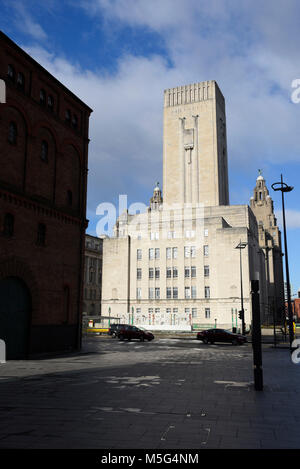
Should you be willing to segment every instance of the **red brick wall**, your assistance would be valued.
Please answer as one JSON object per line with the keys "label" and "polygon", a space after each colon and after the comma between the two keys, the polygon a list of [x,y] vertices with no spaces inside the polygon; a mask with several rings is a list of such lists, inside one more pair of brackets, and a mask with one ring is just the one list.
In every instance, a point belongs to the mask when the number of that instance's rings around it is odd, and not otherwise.
{"label": "red brick wall", "polygon": [[[0,279],[9,274],[22,277],[32,294],[32,325],[46,325],[79,324],[81,312],[84,235],[86,223],[86,190],[88,139],[88,121],[91,110],[45,70],[4,35],[0,32],[0,78],[6,81],[6,104],[0,105],[0,235],[2,234],[5,214],[10,213],[14,215],[15,222],[13,237],[0,236]],[[46,225],[46,239],[45,246],[37,246],[37,229],[39,222]],[[8,141],[9,123],[14,121],[17,126],[17,142],[12,144]],[[19,71],[25,76],[25,86],[21,89],[16,82]],[[9,64],[13,66],[15,71],[15,80],[10,79],[7,74]],[[42,88],[46,94],[46,104],[40,104],[40,92]],[[42,142],[47,142],[47,159],[42,152]],[[71,122],[65,122],[66,109],[70,110]],[[53,99],[53,106],[48,108],[48,96]],[[66,299],[69,288],[69,307]],[[76,115],[76,125],[72,120]]]}

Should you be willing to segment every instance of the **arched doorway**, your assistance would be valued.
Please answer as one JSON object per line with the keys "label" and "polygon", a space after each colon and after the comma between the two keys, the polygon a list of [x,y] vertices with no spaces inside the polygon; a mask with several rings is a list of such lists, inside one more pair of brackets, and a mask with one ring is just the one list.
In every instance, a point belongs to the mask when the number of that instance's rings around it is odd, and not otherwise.
{"label": "arched doorway", "polygon": [[0,338],[5,341],[6,347],[6,359],[23,359],[27,358],[29,342],[30,312],[31,312],[31,296],[28,288],[22,280],[16,277],[11,276],[0,280]]}

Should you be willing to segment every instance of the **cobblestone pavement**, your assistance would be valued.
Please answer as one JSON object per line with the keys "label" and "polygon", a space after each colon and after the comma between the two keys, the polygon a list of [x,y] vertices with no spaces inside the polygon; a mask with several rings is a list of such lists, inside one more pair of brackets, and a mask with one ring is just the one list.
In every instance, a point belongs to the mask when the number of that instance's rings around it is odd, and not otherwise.
{"label": "cobblestone pavement", "polygon": [[264,390],[260,392],[253,390],[253,364],[251,343],[243,346],[221,345],[205,345],[193,339],[158,338],[151,342],[123,342],[107,337],[93,337],[84,340],[81,353],[63,354],[26,361],[10,361],[0,366],[0,448],[71,448],[142,449],[267,448],[300,448],[300,442],[298,429],[300,421],[300,365],[293,364],[288,349],[263,345]]}

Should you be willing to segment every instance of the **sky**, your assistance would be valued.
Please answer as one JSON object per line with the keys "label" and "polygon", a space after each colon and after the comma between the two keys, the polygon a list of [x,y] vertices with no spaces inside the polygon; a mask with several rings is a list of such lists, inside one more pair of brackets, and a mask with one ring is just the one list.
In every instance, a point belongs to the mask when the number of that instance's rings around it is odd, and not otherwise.
{"label": "sky", "polygon": [[226,108],[230,197],[230,204],[249,204],[260,168],[270,191],[279,225],[282,226],[281,193],[272,191],[271,184],[280,180],[282,173],[285,182],[294,188],[285,198],[289,263],[292,294],[296,294],[300,286],[299,238],[300,234],[299,180],[300,170],[300,68],[299,64],[300,16],[300,0],[183,0],[49,0],[42,2],[35,0],[0,0],[0,29],[94,110],[90,119],[88,196],[87,217],[89,221],[88,233],[96,236],[96,227],[101,217],[95,212],[99,204],[107,202],[118,206],[119,194],[127,194],[128,206],[136,202],[148,204],[157,180],[162,182],[162,141],[163,89],[208,80],[216,80],[225,98]]}

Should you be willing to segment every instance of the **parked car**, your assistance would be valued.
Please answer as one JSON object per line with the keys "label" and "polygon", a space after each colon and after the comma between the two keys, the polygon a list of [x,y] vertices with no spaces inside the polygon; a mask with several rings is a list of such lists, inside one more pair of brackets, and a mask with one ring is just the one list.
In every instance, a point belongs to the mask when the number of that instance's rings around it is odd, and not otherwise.
{"label": "parked car", "polygon": [[117,332],[122,328],[125,326],[128,326],[125,324],[121,324],[115,323],[117,324],[111,324],[109,329],[108,334],[112,336],[113,337],[117,337]]}
{"label": "parked car", "polygon": [[241,345],[248,341],[245,336],[240,334],[234,333],[228,330],[220,329],[214,328],[216,329],[210,329],[197,332],[197,339],[203,341],[203,343],[210,343],[212,344],[216,342],[224,342],[231,343],[234,345]]}
{"label": "parked car", "polygon": [[129,340],[137,339],[141,341],[147,340],[150,341],[154,339],[154,335],[150,332],[145,330],[142,328],[137,328],[136,326],[126,325],[124,326],[118,330],[117,335],[119,339],[121,341],[125,339]]}

